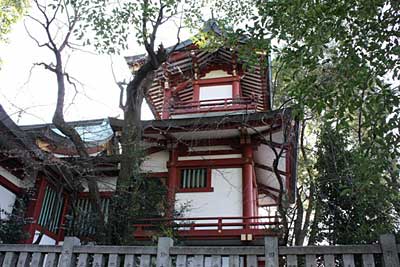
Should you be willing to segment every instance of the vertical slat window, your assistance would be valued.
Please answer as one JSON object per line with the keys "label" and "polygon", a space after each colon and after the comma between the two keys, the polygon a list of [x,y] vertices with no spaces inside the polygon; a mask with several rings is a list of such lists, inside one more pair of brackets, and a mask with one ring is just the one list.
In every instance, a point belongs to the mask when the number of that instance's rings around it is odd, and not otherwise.
{"label": "vertical slat window", "polygon": [[59,225],[61,218],[64,200],[63,194],[59,194],[54,190],[51,187],[47,186],[45,190],[45,193],[40,213],[38,220],[38,224],[42,227],[50,231],[50,232],[57,233],[59,228]]}
{"label": "vertical slat window", "polygon": [[[76,208],[76,215],[74,219],[71,223],[70,229],[71,233],[68,234],[74,234],[83,237],[88,237],[93,236],[96,232],[95,226],[96,224],[95,219],[96,221],[96,214],[94,214],[92,210],[92,206],[91,202],[89,198],[82,198],[77,200],[75,210]],[[110,198],[102,198],[100,204],[102,213],[103,213],[105,221],[107,221],[109,212]],[[72,233],[72,228],[74,229]]]}
{"label": "vertical slat window", "polygon": [[207,183],[207,169],[203,168],[199,169],[182,169],[181,172],[181,181],[180,185],[182,189],[202,188],[206,188],[208,186]]}

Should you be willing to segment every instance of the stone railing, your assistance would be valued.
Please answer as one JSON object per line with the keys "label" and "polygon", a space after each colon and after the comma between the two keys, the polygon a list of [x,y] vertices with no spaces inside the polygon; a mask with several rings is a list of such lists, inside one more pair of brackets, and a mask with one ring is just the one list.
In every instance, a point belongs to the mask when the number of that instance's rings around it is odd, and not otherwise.
{"label": "stone railing", "polygon": [[381,235],[379,244],[367,245],[323,246],[289,247],[278,246],[278,241],[276,237],[265,237],[263,246],[174,246],[171,238],[160,238],[157,246],[82,246],[77,238],[73,237],[66,238],[62,246],[20,245],[14,245],[0,244],[0,265],[5,267],[18,266],[52,266],[68,267],[75,266],[99,266],[150,267],[255,267],[261,266],[270,267],[286,266],[291,267],[303,266],[310,267],[324,266],[329,267],[339,266],[350,267],[358,266],[371,267],[379,266],[386,267],[399,267],[399,245],[396,245],[394,235]]}

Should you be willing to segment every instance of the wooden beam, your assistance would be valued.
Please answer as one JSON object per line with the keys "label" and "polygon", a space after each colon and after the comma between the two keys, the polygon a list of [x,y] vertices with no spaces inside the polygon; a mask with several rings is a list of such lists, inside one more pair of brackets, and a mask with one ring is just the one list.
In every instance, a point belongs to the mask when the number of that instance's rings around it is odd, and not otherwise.
{"label": "wooden beam", "polygon": [[[272,172],[274,172],[273,168],[269,166],[264,165],[259,163],[255,163],[255,168],[259,168]],[[284,171],[280,170],[278,170],[278,173],[285,176],[288,174]]]}

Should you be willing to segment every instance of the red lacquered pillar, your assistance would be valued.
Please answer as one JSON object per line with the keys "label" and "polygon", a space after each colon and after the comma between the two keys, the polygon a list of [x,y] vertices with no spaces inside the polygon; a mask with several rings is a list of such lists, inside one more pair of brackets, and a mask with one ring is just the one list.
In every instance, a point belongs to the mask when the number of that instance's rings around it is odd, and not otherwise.
{"label": "red lacquered pillar", "polygon": [[168,214],[168,217],[172,217],[175,203],[175,195],[179,181],[179,174],[176,165],[178,158],[178,151],[176,147],[173,147],[170,152],[170,158],[168,164],[168,179],[167,183],[168,187],[168,202],[170,206],[170,214]]}
{"label": "red lacquered pillar", "polygon": [[[243,165],[242,174],[243,178],[242,181],[243,207],[243,217],[254,217],[254,194],[253,187],[254,189],[253,178],[253,150],[251,144],[247,144],[243,146],[243,156],[245,159],[245,164]],[[245,219],[244,222],[250,222],[253,220]]]}

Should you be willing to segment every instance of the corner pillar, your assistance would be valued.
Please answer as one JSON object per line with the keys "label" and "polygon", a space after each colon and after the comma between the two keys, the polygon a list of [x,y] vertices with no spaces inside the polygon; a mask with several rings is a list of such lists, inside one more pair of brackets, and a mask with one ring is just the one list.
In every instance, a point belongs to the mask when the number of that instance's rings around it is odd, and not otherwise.
{"label": "corner pillar", "polygon": [[[255,201],[254,194],[253,169],[253,150],[251,144],[245,144],[243,147],[243,156],[245,160],[245,164],[243,165],[242,172],[242,191],[243,197],[242,195],[243,209],[243,217],[254,217],[254,205]],[[245,219],[244,222],[251,222],[253,219]]]}
{"label": "corner pillar", "polygon": [[237,76],[235,76],[233,81],[232,88],[232,95],[233,99],[240,99],[241,96],[240,91],[240,78],[237,74]]}
{"label": "corner pillar", "polygon": [[168,164],[168,183],[167,181],[168,189],[168,202],[170,206],[169,208],[169,212],[168,217],[172,217],[175,204],[175,195],[177,187],[179,182],[178,171],[176,164],[178,160],[178,150],[176,146],[173,146],[170,151],[170,156]]}

